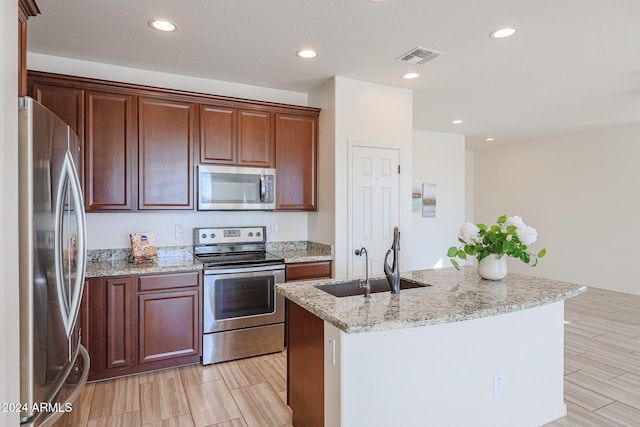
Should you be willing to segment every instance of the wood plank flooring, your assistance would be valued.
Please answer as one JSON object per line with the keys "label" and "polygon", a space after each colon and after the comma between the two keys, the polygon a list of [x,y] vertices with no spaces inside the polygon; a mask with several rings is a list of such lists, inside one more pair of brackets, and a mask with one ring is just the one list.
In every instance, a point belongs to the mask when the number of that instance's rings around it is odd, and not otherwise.
{"label": "wood plank flooring", "polygon": [[286,403],[286,352],[206,366],[195,365],[88,384],[74,404],[72,411],[56,422],[55,427],[77,426],[88,427],[256,427],[291,427],[291,412]]}
{"label": "wood plank flooring", "polygon": [[565,306],[565,367],[564,396],[568,409],[567,416],[546,425],[546,427],[570,426],[575,427],[591,427],[640,426],[640,296],[592,288],[586,292],[575,298],[567,300]]}
{"label": "wood plank flooring", "polygon": [[[55,427],[74,426],[127,427],[145,426],[162,427],[246,427],[291,426],[291,411],[285,404],[286,394],[286,352],[206,366],[197,365],[89,384],[74,405],[74,410],[56,423]],[[590,288],[587,292],[566,302],[565,319],[565,399],[568,409],[567,416],[546,425],[546,427],[591,427],[640,426],[640,296]]]}

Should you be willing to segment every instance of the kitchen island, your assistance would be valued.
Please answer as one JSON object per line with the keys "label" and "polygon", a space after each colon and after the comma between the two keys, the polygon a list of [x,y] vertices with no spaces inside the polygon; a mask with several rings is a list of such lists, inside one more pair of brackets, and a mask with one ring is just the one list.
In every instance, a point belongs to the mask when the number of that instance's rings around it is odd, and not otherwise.
{"label": "kitchen island", "polygon": [[362,296],[336,297],[316,288],[316,285],[339,284],[344,281],[336,280],[277,285],[277,290],[287,298],[289,375],[288,380],[289,403],[293,410],[294,425],[356,426],[535,426],[544,424],[564,415],[567,411],[563,401],[564,300],[584,292],[586,288],[579,285],[511,273],[500,282],[482,280],[472,267],[464,267],[461,272],[452,268],[406,272],[401,276],[430,286],[402,290],[398,296],[386,292],[373,294],[367,299]]}

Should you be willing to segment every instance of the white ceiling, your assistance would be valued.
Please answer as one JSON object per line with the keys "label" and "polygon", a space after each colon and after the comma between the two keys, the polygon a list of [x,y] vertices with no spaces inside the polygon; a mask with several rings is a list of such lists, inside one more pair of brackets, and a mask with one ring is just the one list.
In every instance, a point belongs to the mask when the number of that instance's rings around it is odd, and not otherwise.
{"label": "white ceiling", "polygon": [[[306,92],[333,75],[414,90],[414,128],[467,135],[467,146],[514,142],[605,127],[640,122],[640,0],[391,0],[381,1],[356,0],[36,0],[42,13],[28,22],[28,50],[32,52],[288,90]],[[445,53],[421,66],[399,63],[395,59],[418,45]],[[179,32],[167,34],[151,30],[146,22],[159,16],[178,23]],[[508,25],[520,29],[514,37],[498,40],[489,38],[489,32]],[[304,61],[294,55],[295,50],[308,46],[320,52],[316,59]],[[407,71],[418,71],[422,77],[409,82],[399,77]],[[450,124],[457,117],[465,121],[460,125]],[[497,139],[493,143],[483,142],[488,137]]]}

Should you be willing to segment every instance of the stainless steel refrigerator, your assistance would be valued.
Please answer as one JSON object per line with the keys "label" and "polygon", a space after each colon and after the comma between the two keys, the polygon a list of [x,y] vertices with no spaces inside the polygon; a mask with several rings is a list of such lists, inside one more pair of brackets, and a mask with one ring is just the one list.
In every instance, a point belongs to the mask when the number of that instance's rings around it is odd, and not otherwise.
{"label": "stainless steel refrigerator", "polygon": [[29,426],[50,426],[65,413],[73,410],[73,402],[86,382],[89,370],[89,355],[80,342],[80,329],[78,319],[84,284],[86,256],[86,233],[83,197],[76,167],[79,163],[80,148],[78,138],[68,125],[46,108],[31,98],[19,98],[19,197],[20,319],[20,394],[21,424]]}

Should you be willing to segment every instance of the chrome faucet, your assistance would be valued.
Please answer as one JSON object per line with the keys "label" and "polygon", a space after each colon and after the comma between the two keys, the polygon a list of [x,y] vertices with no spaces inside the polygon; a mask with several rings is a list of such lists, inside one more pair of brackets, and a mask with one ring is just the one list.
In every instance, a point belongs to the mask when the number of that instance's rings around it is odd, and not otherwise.
{"label": "chrome faucet", "polygon": [[[393,242],[391,248],[387,252],[384,261],[384,271],[388,281],[391,287],[391,294],[398,294],[400,291],[400,281],[398,252],[399,250],[400,233],[397,226],[394,229],[394,233]],[[393,263],[390,267],[388,259],[392,251],[394,256]]]}
{"label": "chrome faucet", "polygon": [[369,280],[368,267],[369,267],[368,260],[368,252],[364,246],[360,249],[355,251],[355,255],[360,256],[364,253],[365,257],[365,281],[360,283],[359,287],[364,288],[365,292],[364,297],[366,298],[370,298],[370,293],[371,289]]}

